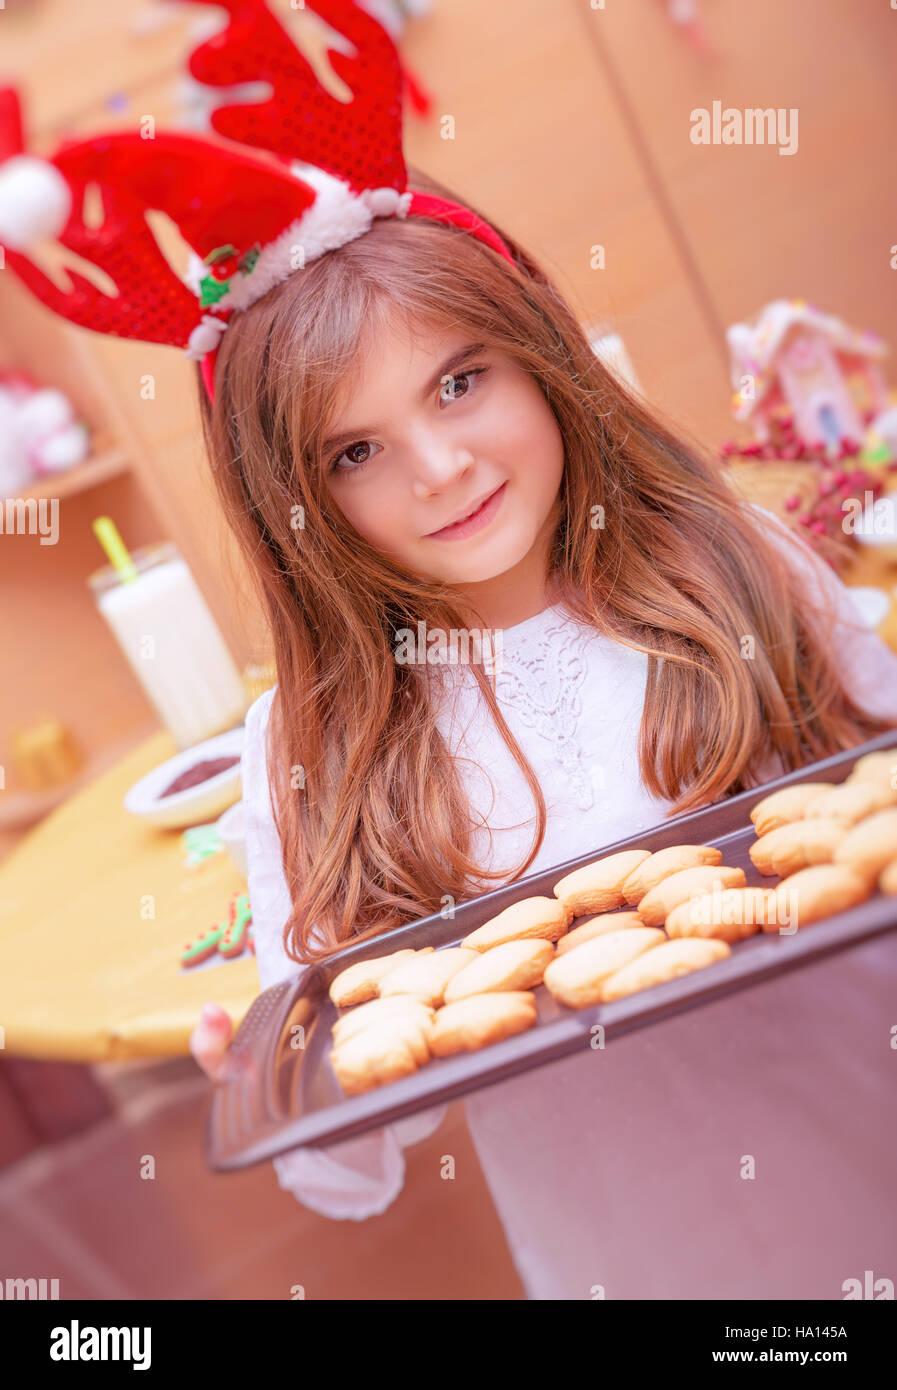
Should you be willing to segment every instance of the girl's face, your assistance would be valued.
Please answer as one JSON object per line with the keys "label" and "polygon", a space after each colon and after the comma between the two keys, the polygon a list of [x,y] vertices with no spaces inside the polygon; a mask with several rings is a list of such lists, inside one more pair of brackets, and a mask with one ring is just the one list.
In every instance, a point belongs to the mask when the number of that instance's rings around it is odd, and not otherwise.
{"label": "girl's face", "polygon": [[417,575],[453,585],[487,600],[496,596],[487,582],[514,569],[514,586],[532,595],[543,578],[553,507],[559,492],[564,463],[562,438],[554,416],[535,380],[502,353],[476,346],[470,331],[436,328],[415,334],[394,316],[386,332],[377,334],[348,392],[341,399],[325,444],[324,461],[329,491],[347,519],[371,545]]}

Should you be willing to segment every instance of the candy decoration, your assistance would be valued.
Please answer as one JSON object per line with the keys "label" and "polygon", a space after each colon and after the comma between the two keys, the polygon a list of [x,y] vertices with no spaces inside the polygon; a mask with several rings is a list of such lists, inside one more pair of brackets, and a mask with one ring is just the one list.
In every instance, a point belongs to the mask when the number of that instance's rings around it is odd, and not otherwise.
{"label": "candy decoration", "polygon": [[[870,472],[862,466],[864,445],[857,439],[843,434],[833,446],[804,440],[796,429],[794,412],[780,405],[768,418],[770,437],[763,441],[755,439],[741,445],[727,439],[719,448],[719,458],[728,468],[740,462],[791,464],[794,491],[784,495],[780,504],[784,515],[797,513],[795,521],[811,544],[822,541],[817,547],[824,558],[833,564],[845,558],[844,546],[851,543],[851,532],[844,527],[847,499],[864,498],[867,492],[876,500],[884,490],[881,473]],[[797,490],[802,484],[797,478],[806,466],[804,496]]]}

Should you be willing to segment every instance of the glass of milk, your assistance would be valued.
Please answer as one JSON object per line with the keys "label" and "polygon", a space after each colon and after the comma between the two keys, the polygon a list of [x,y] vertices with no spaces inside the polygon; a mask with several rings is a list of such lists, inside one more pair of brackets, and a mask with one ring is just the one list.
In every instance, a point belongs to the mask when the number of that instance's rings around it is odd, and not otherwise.
{"label": "glass of milk", "polygon": [[214,619],[188,567],[175,546],[167,542],[135,549],[131,556],[138,576],[128,582],[110,565],[88,576],[100,613],[110,627],[152,705],[182,750],[241,723],[249,703],[248,693]]}

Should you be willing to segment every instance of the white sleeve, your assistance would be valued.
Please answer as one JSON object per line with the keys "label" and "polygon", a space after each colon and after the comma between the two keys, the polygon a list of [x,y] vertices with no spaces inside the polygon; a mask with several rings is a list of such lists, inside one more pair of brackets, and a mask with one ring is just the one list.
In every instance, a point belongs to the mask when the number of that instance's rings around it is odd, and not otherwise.
{"label": "white sleeve", "polygon": [[[384,1128],[327,1148],[293,1150],[272,1159],[280,1184],[306,1206],[329,1218],[362,1220],[382,1212],[396,1199],[404,1183],[405,1163],[402,1148],[429,1136],[443,1122],[446,1106],[440,1106]],[[246,716],[241,771],[247,856],[248,886],[256,960],[262,990],[288,978],[299,978],[305,968],[287,956],[282,939],[283,928],[291,912],[291,901],[282,866],[280,842],[271,805],[266,762],[265,737],[274,690],[268,690],[251,705]]]}
{"label": "white sleeve", "polygon": [[813,604],[831,608],[833,622],[824,635],[837,658],[842,682],[855,702],[870,713],[897,724],[897,655],[864,620],[848,586],[844,584],[834,570],[805,539],[767,508],[751,502],[750,506],[759,514],[769,539],[779,544],[782,554],[804,585]]}

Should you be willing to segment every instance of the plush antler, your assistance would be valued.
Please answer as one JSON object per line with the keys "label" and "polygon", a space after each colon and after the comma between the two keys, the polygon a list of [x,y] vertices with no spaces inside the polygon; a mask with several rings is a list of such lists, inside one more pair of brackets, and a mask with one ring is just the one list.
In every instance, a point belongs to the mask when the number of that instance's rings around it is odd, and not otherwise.
{"label": "plush antler", "polygon": [[[252,208],[252,240],[265,244],[312,205],[316,193],[288,171],[245,151],[233,149],[206,138],[159,132],[152,141],[126,131],[97,137],[84,142],[65,142],[50,161],[12,156],[0,165],[0,233],[9,266],[49,308],[81,326],[122,337],[185,346],[199,318],[196,294],[174,274],[144,216],[148,208],[167,213],[200,259],[235,240],[235,228],[245,223],[245,208]],[[65,268],[74,288],[63,291],[27,257],[28,235],[17,248],[9,231],[3,236],[4,202],[12,203],[26,175],[67,193],[68,214],[51,227],[43,223],[39,232],[56,236],[60,244],[101,268],[114,281],[118,294],[110,296],[73,268]],[[0,149],[12,147],[22,122],[16,89],[0,89]],[[100,226],[89,226],[83,215],[85,193],[92,183],[99,188],[104,216]],[[229,246],[234,253],[246,252],[250,247]],[[193,195],[186,202],[184,188]]]}
{"label": "plush antler", "polygon": [[[180,346],[201,368],[211,398],[216,350],[232,313],[245,310],[304,265],[366,233],[375,218],[420,216],[460,227],[515,264],[496,232],[466,207],[408,189],[401,144],[403,74],[395,45],[377,20],[349,0],[308,0],[315,13],[354,46],[354,55],[328,49],[331,66],[353,93],[352,102],[340,102],[327,92],[263,0],[215,0],[229,15],[225,29],[195,49],[189,66],[196,80],[224,88],[258,80],[271,84],[272,98],[253,105],[235,105],[231,93],[212,115],[213,128],[226,140],[165,132],[148,141],[132,130],[64,143],[50,160],[24,154],[20,104],[14,87],[0,88],[0,244],[10,269],[54,312],[81,326],[112,335]],[[54,236],[65,247],[106,272],[117,292],[109,295],[78,271],[65,267],[72,288],[62,290],[28,258],[29,249]],[[183,280],[169,265],[145,217],[151,209],[169,215],[191,249],[191,263]],[[85,197],[94,185],[102,201],[102,222],[95,227],[85,218]],[[263,147],[265,155],[229,142]]]}
{"label": "plush antler", "polygon": [[336,99],[320,84],[311,67],[263,0],[214,0],[231,15],[227,27],[194,50],[188,65],[195,80],[217,87],[262,80],[271,83],[274,95],[263,103],[222,105],[213,111],[210,122],[219,134],[246,144],[263,147],[283,158],[311,163],[348,182],[353,191],[387,186],[403,192],[407,181],[401,141],[403,75],[397,50],[388,34],[374,18],[350,0],[309,0],[308,7],[353,44],[355,55],[327,49],[332,68],[354,93],[350,104]]}

